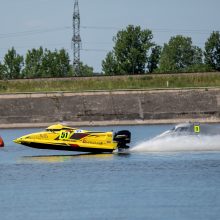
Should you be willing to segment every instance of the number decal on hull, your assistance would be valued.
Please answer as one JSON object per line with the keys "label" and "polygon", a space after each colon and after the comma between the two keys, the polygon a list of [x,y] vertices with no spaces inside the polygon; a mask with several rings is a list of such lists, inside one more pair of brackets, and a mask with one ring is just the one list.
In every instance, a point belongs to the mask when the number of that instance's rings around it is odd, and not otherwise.
{"label": "number decal on hull", "polygon": [[196,125],[194,127],[194,132],[196,133],[200,133],[200,126]]}
{"label": "number decal on hull", "polygon": [[59,139],[68,139],[70,135],[70,132],[62,131],[60,134]]}

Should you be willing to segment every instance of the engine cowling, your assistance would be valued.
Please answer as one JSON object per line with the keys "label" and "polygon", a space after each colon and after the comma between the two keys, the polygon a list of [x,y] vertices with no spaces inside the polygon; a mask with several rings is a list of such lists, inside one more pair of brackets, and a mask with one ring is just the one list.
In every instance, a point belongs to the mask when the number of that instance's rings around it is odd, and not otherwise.
{"label": "engine cowling", "polygon": [[116,132],[114,135],[114,136],[113,140],[117,142],[118,144],[118,148],[128,148],[130,147],[126,144],[129,144],[131,141],[131,132],[127,130],[123,130]]}

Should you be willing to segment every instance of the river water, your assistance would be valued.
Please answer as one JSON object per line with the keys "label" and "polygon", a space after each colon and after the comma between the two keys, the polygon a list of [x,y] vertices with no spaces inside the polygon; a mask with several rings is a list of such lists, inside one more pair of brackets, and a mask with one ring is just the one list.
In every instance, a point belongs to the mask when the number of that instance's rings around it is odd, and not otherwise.
{"label": "river water", "polygon": [[189,138],[179,139],[168,139],[157,141],[148,141],[153,137],[172,127],[172,125],[155,125],[151,126],[101,127],[88,128],[94,130],[114,130],[127,129],[131,130],[132,136],[131,152],[127,154],[103,154],[97,155],[68,152],[33,149],[13,143],[12,140],[22,135],[41,130],[42,129],[6,129],[0,131],[6,146],[0,150],[0,220],[22,220],[26,219],[35,220],[41,219],[46,220],[77,220],[127,219],[125,220],[144,219],[166,220],[170,219],[181,220],[190,219],[197,220],[220,219],[220,137],[206,137],[198,142]]}

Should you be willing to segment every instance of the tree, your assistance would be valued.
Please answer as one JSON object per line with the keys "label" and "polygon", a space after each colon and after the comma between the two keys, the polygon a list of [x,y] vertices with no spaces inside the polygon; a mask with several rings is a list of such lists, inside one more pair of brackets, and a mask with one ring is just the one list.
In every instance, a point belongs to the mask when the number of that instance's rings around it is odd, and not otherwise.
{"label": "tree", "polygon": [[43,58],[42,59],[41,76],[44,77],[61,77],[68,76],[71,68],[70,63],[69,56],[67,52],[63,49],[62,49],[59,51],[55,50],[54,53],[47,49],[45,49]]}
{"label": "tree", "polygon": [[145,73],[146,66],[148,59],[148,53],[150,49],[153,45],[152,40],[153,36],[151,31],[147,29],[142,31],[140,26],[129,25],[125,30],[120,30],[117,34],[113,39],[115,45],[112,52],[108,53],[106,58],[103,62],[103,71],[107,74],[111,74],[115,71],[117,71],[117,74],[140,74]]}
{"label": "tree", "polygon": [[192,46],[193,56],[192,64],[194,65],[195,64],[203,64],[203,53],[202,49],[197,46]]}
{"label": "tree", "polygon": [[80,76],[93,76],[93,68],[87,65],[82,63],[81,61],[80,64]]}
{"label": "tree", "polygon": [[161,52],[162,51],[162,47],[158,45],[157,45],[153,47],[152,50],[151,54],[149,58],[147,68],[148,66],[148,71],[151,73],[155,72],[153,71],[157,69],[159,64]]}
{"label": "tree", "polygon": [[116,59],[114,55],[114,51],[113,53],[112,51],[108,53],[105,60],[102,61],[102,67],[104,74],[109,75],[115,75],[119,74],[118,67]]}
{"label": "tree", "polygon": [[203,63],[203,53],[202,49],[196,46],[193,46],[192,48],[194,52],[192,63],[193,64],[189,66],[184,70],[187,72],[207,72],[211,71],[211,68],[207,65]]}
{"label": "tree", "polygon": [[57,65],[57,70],[58,76],[62,76],[64,77],[69,75],[71,67],[70,62],[69,54],[64,50],[66,49],[61,49],[61,51],[60,49],[56,55]]}
{"label": "tree", "polygon": [[1,61],[0,63],[0,80],[4,79],[4,75],[5,69],[4,65],[1,64]]}
{"label": "tree", "polygon": [[190,37],[186,37],[179,35],[176,36],[171,38],[168,44],[164,44],[164,45],[161,55],[159,67],[160,68],[160,72],[180,72],[185,71],[193,65],[198,64],[202,64],[202,54],[201,49],[192,45],[192,41]]}
{"label": "tree", "polygon": [[210,66],[215,70],[220,70],[220,34],[218,30],[217,32],[213,32],[208,39],[205,44],[205,54],[204,52],[205,58],[205,63]]}
{"label": "tree", "polygon": [[4,60],[4,78],[10,79],[14,79],[21,78],[21,72],[23,65],[23,56],[21,56],[18,54],[16,52],[13,46],[12,49],[8,50],[8,53],[5,55]]}
{"label": "tree", "polygon": [[25,67],[23,71],[23,74],[25,78],[30,78],[41,77],[42,75],[42,62],[44,54],[43,48],[41,47],[38,49],[36,49],[28,50],[25,60]]}

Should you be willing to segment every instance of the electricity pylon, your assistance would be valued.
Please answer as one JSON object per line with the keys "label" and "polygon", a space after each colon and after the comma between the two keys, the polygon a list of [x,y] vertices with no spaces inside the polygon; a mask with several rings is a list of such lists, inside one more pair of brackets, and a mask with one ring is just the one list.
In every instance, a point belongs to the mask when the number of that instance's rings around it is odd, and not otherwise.
{"label": "electricity pylon", "polygon": [[75,74],[75,75],[79,76],[80,74],[80,54],[81,44],[80,27],[80,16],[78,0],[75,0],[74,6],[73,19],[73,35],[72,39],[73,53],[73,66]]}

